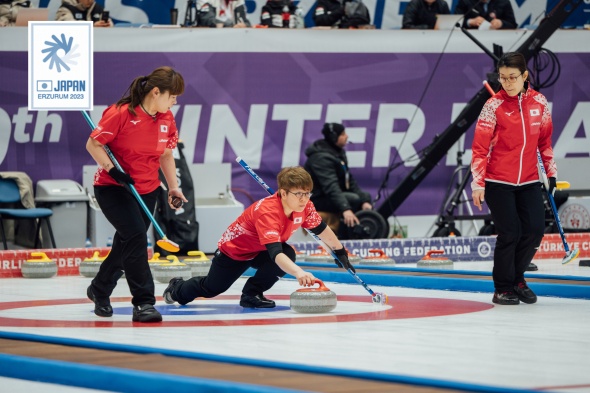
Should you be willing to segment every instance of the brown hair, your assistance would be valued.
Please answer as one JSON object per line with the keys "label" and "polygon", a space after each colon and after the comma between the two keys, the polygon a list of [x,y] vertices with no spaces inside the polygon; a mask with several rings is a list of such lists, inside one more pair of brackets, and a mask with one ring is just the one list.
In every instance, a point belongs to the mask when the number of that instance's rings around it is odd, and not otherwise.
{"label": "brown hair", "polygon": [[524,55],[518,52],[508,52],[503,55],[499,60],[497,66],[498,72],[500,67],[517,68],[523,74],[527,69],[526,61]]}
{"label": "brown hair", "polygon": [[277,182],[279,189],[283,189],[288,191],[292,189],[299,189],[311,191],[313,188],[313,183],[312,179],[310,175],[303,167],[299,166],[295,166],[293,167],[286,167],[281,170],[277,176]]}
{"label": "brown hair", "polygon": [[181,95],[184,91],[184,80],[181,74],[170,67],[166,66],[162,66],[154,70],[150,75],[137,77],[128,88],[125,93],[130,93],[124,96],[115,104],[119,107],[124,104],[129,104],[128,111],[134,115],[136,115],[134,108],[140,104],[148,93],[155,87],[159,88],[161,93],[169,92],[172,95]]}

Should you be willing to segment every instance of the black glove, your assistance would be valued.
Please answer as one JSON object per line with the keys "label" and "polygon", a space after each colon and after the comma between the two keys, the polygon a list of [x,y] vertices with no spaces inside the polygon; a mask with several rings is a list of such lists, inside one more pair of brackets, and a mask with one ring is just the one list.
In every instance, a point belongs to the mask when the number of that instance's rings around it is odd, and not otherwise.
{"label": "black glove", "polygon": [[548,180],[549,186],[548,193],[554,196],[554,195],[556,188],[556,178],[554,177],[549,177]]}
{"label": "black glove", "polygon": [[127,174],[119,170],[115,167],[112,167],[108,172],[111,177],[119,183],[122,184],[135,184],[134,180]]}
{"label": "black glove", "polygon": [[353,271],[354,272],[356,272],[355,268],[353,267],[349,261],[348,257],[348,253],[344,247],[343,248],[338,250],[334,250],[334,254],[339,258],[334,260],[337,266],[338,266],[345,269],[349,269]]}

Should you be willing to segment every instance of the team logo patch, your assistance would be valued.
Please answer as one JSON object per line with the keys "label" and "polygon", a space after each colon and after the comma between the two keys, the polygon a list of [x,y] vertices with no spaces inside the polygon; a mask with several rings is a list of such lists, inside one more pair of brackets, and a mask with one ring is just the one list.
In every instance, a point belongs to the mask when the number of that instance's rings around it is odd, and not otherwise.
{"label": "team logo patch", "polygon": [[540,110],[538,109],[531,109],[530,112],[530,116],[539,116],[540,114]]}

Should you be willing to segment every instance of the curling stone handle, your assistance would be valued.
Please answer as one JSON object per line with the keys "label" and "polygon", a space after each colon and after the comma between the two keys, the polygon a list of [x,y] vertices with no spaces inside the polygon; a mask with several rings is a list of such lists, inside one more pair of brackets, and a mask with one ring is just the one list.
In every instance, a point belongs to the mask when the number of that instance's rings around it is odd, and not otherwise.
{"label": "curling stone handle", "polygon": [[203,258],[206,257],[204,253],[201,251],[188,251],[188,256],[198,256]]}
{"label": "curling stone handle", "polygon": [[329,290],[324,284],[322,280],[316,278],[314,281],[314,284],[319,284],[319,288],[317,289],[324,291],[324,290],[327,291]]}
{"label": "curling stone handle", "polygon": [[371,254],[375,254],[377,258],[378,257],[383,257],[385,253],[384,252],[382,249],[370,249],[369,252]]}
{"label": "curling stone handle", "polygon": [[427,253],[426,257],[428,258],[432,256],[434,254],[444,254],[444,250],[428,250]]}
{"label": "curling stone handle", "polygon": [[30,260],[28,261],[44,262],[48,262],[52,261],[46,254],[45,252],[32,252],[31,255],[31,257],[41,257],[38,259]]}

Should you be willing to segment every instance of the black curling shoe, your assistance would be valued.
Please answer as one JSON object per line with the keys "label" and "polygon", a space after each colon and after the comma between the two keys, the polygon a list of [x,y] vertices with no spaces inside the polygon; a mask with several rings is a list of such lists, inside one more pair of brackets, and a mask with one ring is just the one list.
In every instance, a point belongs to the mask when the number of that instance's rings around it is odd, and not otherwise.
{"label": "black curling shoe", "polygon": [[94,313],[98,316],[103,317],[111,317],[113,314],[113,310],[108,299],[105,301],[98,301],[92,290],[92,284],[87,289],[87,296],[95,305]]}
{"label": "black curling shoe", "polygon": [[517,305],[520,303],[519,298],[513,291],[501,292],[497,292],[497,290],[494,294],[492,301],[493,303],[501,305]]}
{"label": "black curling shoe", "polygon": [[161,322],[162,318],[161,314],[155,309],[153,305],[147,304],[141,304],[143,305],[134,306],[133,310],[133,314],[132,321],[135,322],[151,323],[152,322]]}
{"label": "black curling shoe", "polygon": [[538,271],[538,266],[535,264],[531,262],[526,268],[525,271]]}
{"label": "black curling shoe", "polygon": [[535,294],[528,286],[525,282],[521,282],[516,286],[514,286],[514,290],[520,301],[521,301],[525,303],[530,304],[536,303],[537,299],[537,297]]}
{"label": "black curling shoe", "polygon": [[273,308],[276,306],[275,302],[271,300],[266,298],[262,295],[258,295],[252,296],[242,294],[240,302],[240,307],[247,308]]}

